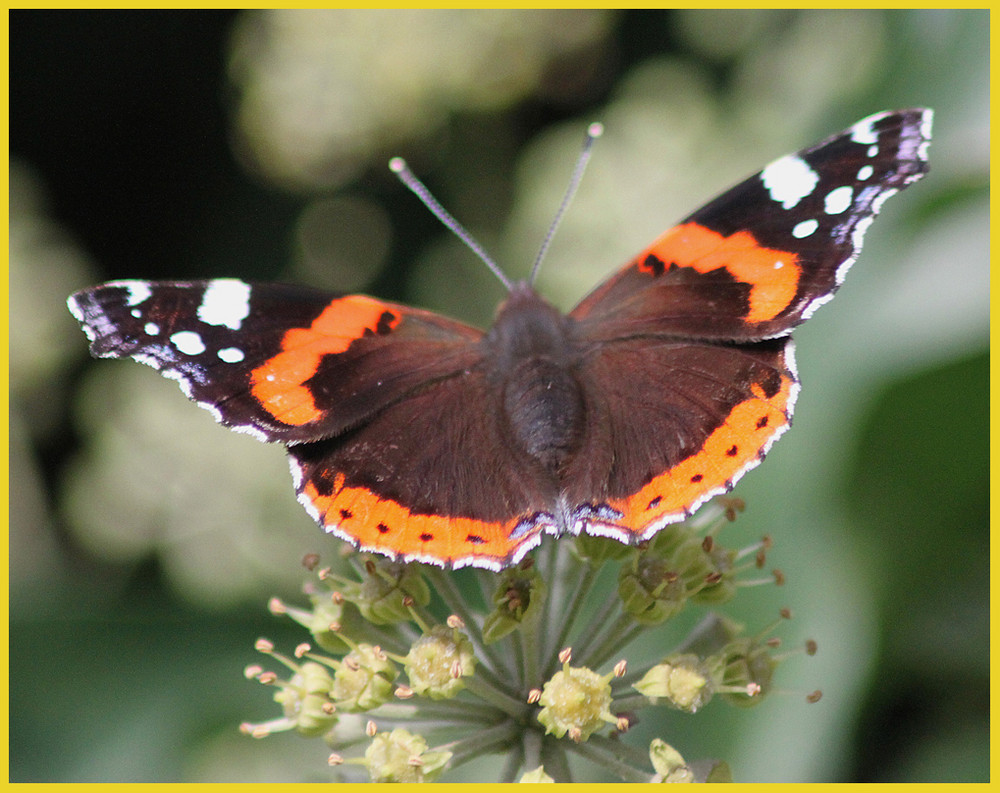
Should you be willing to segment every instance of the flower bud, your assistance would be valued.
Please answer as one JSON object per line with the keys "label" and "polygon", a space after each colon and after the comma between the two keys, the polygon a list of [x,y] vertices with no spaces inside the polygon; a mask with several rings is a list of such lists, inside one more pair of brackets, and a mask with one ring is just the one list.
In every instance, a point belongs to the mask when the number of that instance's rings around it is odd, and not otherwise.
{"label": "flower bud", "polygon": [[543,767],[541,766],[533,770],[525,772],[518,781],[521,783],[554,783],[554,779],[545,772]]}
{"label": "flower bud", "polygon": [[649,755],[656,775],[654,781],[668,783],[688,783],[694,781],[694,775],[679,752],[670,745],[658,738],[654,738],[650,745]]}
{"label": "flower bud", "polygon": [[585,741],[595,731],[605,723],[616,724],[616,719],[610,710],[612,700],[610,681],[614,675],[601,676],[586,667],[570,667],[567,663],[545,683],[539,702],[542,708],[537,717],[540,723],[546,727],[546,733],[561,738],[568,733],[575,742]]}
{"label": "flower bud", "polygon": [[734,567],[737,551],[724,548],[717,543],[713,543],[706,551],[703,546],[704,557],[711,572],[704,578],[704,586],[691,596],[693,601],[705,605],[720,605],[730,600],[734,595],[737,589]]}
{"label": "flower bud", "polygon": [[768,646],[752,638],[743,637],[733,640],[724,647],[716,657],[708,660],[710,665],[715,666],[712,677],[719,692],[724,694],[727,701],[733,704],[744,706],[752,706],[763,700],[764,696],[771,690],[774,674],[779,662],[770,654]]}
{"label": "flower bud", "polygon": [[318,645],[328,652],[339,654],[347,652],[351,648],[330,627],[342,624],[344,617],[344,602],[337,603],[332,600],[328,593],[317,593],[311,596],[313,607],[312,612],[304,612],[308,615],[305,621],[299,619],[293,611],[289,609],[289,614],[309,630]]}
{"label": "flower bud", "polygon": [[372,782],[383,783],[417,783],[434,781],[444,771],[451,756],[451,752],[427,752],[427,741],[420,735],[410,733],[407,729],[397,728],[390,732],[377,734],[366,751],[364,757],[364,764],[367,768]]}
{"label": "flower bud", "polygon": [[443,699],[455,696],[464,686],[461,677],[473,675],[476,661],[471,643],[460,631],[437,625],[413,644],[405,660],[405,668],[410,687],[416,694],[436,699]]}
{"label": "flower bud", "polygon": [[625,611],[640,623],[646,625],[656,625],[672,617],[682,609],[687,597],[683,580],[669,567],[666,561],[638,553],[632,562],[623,564],[619,571],[618,591]]}
{"label": "flower bud", "polygon": [[533,567],[526,569],[520,566],[503,571],[493,598],[494,608],[486,617],[482,631],[486,643],[492,643],[504,637],[516,629],[522,624],[535,619],[545,598],[547,588],[537,569]]}
{"label": "flower bud", "polygon": [[691,654],[683,654],[669,657],[659,664],[652,667],[634,687],[638,691],[654,701],[663,701],[684,712],[694,713],[712,698],[713,688],[708,667],[698,656]]}
{"label": "flower bud", "polygon": [[353,602],[366,620],[378,626],[411,620],[411,613],[406,604],[410,600],[417,605],[426,606],[430,601],[430,591],[417,564],[405,564],[391,560],[380,558],[365,566],[367,573],[361,583],[352,587],[345,587],[344,596]]}
{"label": "flower bud", "polygon": [[711,761],[705,776],[704,782],[709,783],[732,783],[733,779],[731,770],[728,764],[724,761],[718,760]]}
{"label": "flower bud", "polygon": [[289,726],[305,736],[321,735],[329,730],[337,720],[330,694],[333,682],[328,669],[318,662],[306,661],[299,669],[274,695],[275,701],[282,705],[285,718],[289,722]]}
{"label": "flower bud", "polygon": [[334,675],[331,693],[338,709],[351,713],[369,711],[391,700],[393,691],[392,683],[398,675],[398,670],[379,648],[366,644],[360,644],[340,661]]}

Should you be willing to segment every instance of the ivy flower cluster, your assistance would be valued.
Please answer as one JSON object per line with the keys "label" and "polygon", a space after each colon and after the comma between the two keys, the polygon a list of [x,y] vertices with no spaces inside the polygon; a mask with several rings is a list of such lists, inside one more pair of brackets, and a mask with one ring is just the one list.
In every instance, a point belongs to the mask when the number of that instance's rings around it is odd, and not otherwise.
{"label": "ivy flower cluster", "polygon": [[[493,754],[503,756],[498,779],[480,781],[571,782],[579,756],[604,769],[611,778],[637,782],[728,781],[727,763],[710,759],[689,763],[675,747],[659,736],[645,746],[632,745],[627,734],[645,708],[669,708],[692,715],[716,699],[738,705],[756,705],[772,690],[775,669],[786,656],[773,632],[789,612],[751,636],[726,616],[709,610],[688,635],[677,640],[669,654],[650,663],[630,665],[624,652],[643,633],[660,630],[689,605],[716,608],[750,585],[783,583],[780,571],[762,574],[770,542],[766,538],[738,551],[721,546],[716,535],[743,507],[738,499],[722,497],[692,519],[666,527],[649,541],[632,548],[610,539],[586,536],[549,542],[519,564],[498,574],[480,570],[451,571],[352,552],[341,566],[354,572],[347,576],[309,556],[304,562],[314,575],[305,588],[308,606],[271,599],[270,612],[296,621],[310,636],[288,653],[279,652],[271,641],[260,638],[255,646],[276,668],[248,665],[244,675],[272,688],[281,714],[271,720],[240,725],[244,733],[257,739],[288,729],[326,743],[325,753],[337,779],[383,782],[432,782],[451,769]],[[810,655],[817,649],[810,641],[803,650]]]}

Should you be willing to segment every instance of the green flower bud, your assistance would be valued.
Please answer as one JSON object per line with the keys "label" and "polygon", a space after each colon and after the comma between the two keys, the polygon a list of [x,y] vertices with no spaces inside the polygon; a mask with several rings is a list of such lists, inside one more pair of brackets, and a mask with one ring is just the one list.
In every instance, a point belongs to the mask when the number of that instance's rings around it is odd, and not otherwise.
{"label": "green flower bud", "polygon": [[653,781],[668,783],[689,783],[694,781],[694,775],[678,751],[668,744],[657,737],[651,742],[649,755],[656,775]]}
{"label": "green flower bud", "polygon": [[353,588],[345,588],[344,596],[355,604],[365,619],[376,625],[391,624],[408,620],[412,617],[406,602],[411,600],[415,605],[426,606],[430,601],[430,591],[423,577],[419,564],[406,564],[381,558],[366,563],[367,574],[362,582]]}
{"label": "green flower bud", "polygon": [[492,643],[511,633],[522,624],[527,623],[536,618],[544,601],[547,589],[543,579],[535,568],[523,569],[519,566],[504,571],[500,578],[493,599],[495,608],[486,616],[482,631],[486,643]]}
{"label": "green flower bud", "polygon": [[765,644],[760,644],[753,638],[740,638],[728,643],[714,659],[707,659],[716,666],[712,676],[716,683],[716,687],[729,703],[744,706],[753,706],[760,702],[771,689],[773,681],[773,676],[779,662],[771,655],[770,650]]}
{"label": "green flower bud", "polygon": [[427,752],[427,742],[422,736],[413,734],[406,729],[398,728],[390,732],[377,734],[365,753],[364,763],[368,770],[371,781],[379,783],[417,783],[434,781],[445,769],[452,755],[452,752]]}
{"label": "green flower bud", "polygon": [[682,609],[687,597],[684,581],[670,567],[666,561],[639,553],[631,562],[623,564],[619,571],[618,590],[625,611],[640,623],[646,625],[656,625],[672,617]]}
{"label": "green flower bud", "polygon": [[342,626],[344,618],[344,601],[337,602],[333,600],[330,594],[317,592],[309,596],[313,607],[311,611],[286,606],[286,612],[290,617],[310,631],[313,638],[322,649],[332,653],[341,654],[350,651],[350,646],[331,629],[332,625]]}
{"label": "green flower bud", "polygon": [[563,669],[557,672],[544,684],[541,696],[538,701],[542,708],[537,717],[539,722],[546,727],[546,733],[561,738],[568,733],[573,740],[579,743],[588,739],[592,733],[606,723],[618,723],[610,708],[612,700],[610,682],[614,673],[602,676],[585,667],[574,667],[564,664]]}
{"label": "green flower bud", "polygon": [[692,595],[692,601],[706,605],[720,605],[728,601],[734,596],[737,589],[734,566],[737,551],[731,549],[727,549],[715,543],[710,538],[707,542],[703,540],[702,546],[710,572],[705,577],[703,587]]}
{"label": "green flower bud", "polygon": [[633,688],[653,700],[658,701],[663,700],[677,709],[693,714],[712,698],[713,688],[708,667],[696,655],[690,654],[670,656],[659,664],[653,666]]}
{"label": "green flower bud", "polygon": [[331,692],[338,709],[351,713],[369,711],[391,700],[393,691],[392,683],[398,675],[398,670],[381,649],[367,644],[360,644],[340,661],[335,672]]}
{"label": "green flower bud", "polygon": [[410,686],[417,695],[427,696],[433,699],[443,699],[455,696],[464,686],[461,678],[474,674],[476,660],[471,642],[457,630],[442,626],[437,626],[414,643],[405,659],[405,669]]}
{"label": "green flower bud", "polygon": [[732,578],[735,553],[716,546],[713,539],[700,537],[688,524],[679,523],[667,527],[619,570],[619,593],[626,611],[642,624],[654,625],[672,617],[682,609],[689,598],[705,603],[721,603],[730,598],[736,590]]}
{"label": "green flower bud", "polygon": [[533,770],[525,772],[518,781],[521,783],[554,783],[554,779],[545,772],[543,767],[541,766]]}
{"label": "green flower bud", "polygon": [[296,729],[301,735],[312,736],[324,734],[336,723],[337,718],[330,694],[333,682],[328,669],[319,663],[309,661],[302,664],[289,681],[275,693],[274,698],[281,705],[289,727]]}
{"label": "green flower bud", "polygon": [[732,783],[733,779],[731,770],[727,763],[721,760],[717,760],[712,762],[704,781],[707,783]]}

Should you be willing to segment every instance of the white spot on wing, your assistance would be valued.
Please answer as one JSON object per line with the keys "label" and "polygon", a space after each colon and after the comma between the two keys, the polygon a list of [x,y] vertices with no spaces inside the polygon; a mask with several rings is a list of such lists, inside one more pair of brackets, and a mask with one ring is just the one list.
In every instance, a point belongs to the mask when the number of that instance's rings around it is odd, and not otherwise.
{"label": "white spot on wing", "polygon": [[853,197],[853,189],[849,186],[841,186],[830,191],[826,196],[824,200],[824,208],[826,213],[831,215],[840,214],[847,210],[851,205]]}
{"label": "white spot on wing", "polygon": [[144,330],[147,335],[154,336],[159,334],[160,328],[158,324],[150,322],[144,326]]}
{"label": "white spot on wing", "polygon": [[858,171],[857,176],[858,181],[864,181],[868,179],[872,176],[873,172],[873,168],[869,165],[865,165]]}
{"label": "white spot on wing", "polygon": [[219,350],[217,354],[221,360],[227,363],[238,363],[244,360],[244,354],[242,350],[234,347],[228,347]]}
{"label": "white spot on wing", "polygon": [[766,167],[761,173],[760,177],[772,200],[781,204],[784,209],[791,209],[812,193],[819,180],[818,174],[802,159],[794,155],[790,155],[777,160]]}
{"label": "white spot on wing", "polygon": [[192,331],[180,331],[173,334],[170,339],[173,345],[181,352],[187,355],[198,355],[205,352],[206,347],[200,335]]}
{"label": "white spot on wing", "polygon": [[818,222],[814,219],[807,219],[809,220],[802,221],[795,225],[792,230],[792,235],[798,239],[801,239],[809,236],[817,230],[818,226]]}
{"label": "white spot on wing", "polygon": [[878,136],[874,128],[874,122],[880,118],[883,114],[879,114],[861,120],[851,127],[851,140],[860,144],[877,144]]}
{"label": "white spot on wing", "polygon": [[128,293],[127,306],[136,306],[141,304],[151,297],[152,293],[149,282],[138,280],[123,280],[111,282],[107,285],[119,287],[126,289]]}
{"label": "white spot on wing", "polygon": [[249,285],[237,279],[215,279],[208,283],[200,306],[197,311],[198,318],[207,324],[228,327],[234,330],[240,329],[242,322],[249,314],[251,289]]}

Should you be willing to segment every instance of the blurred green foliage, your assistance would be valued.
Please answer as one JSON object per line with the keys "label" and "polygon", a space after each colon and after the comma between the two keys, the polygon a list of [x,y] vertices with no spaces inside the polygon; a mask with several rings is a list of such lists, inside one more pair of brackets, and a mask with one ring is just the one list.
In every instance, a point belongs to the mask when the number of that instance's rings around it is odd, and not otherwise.
{"label": "blurred green foliage", "polygon": [[[264,612],[268,594],[296,598],[303,553],[337,554],[295,502],[281,451],[223,431],[155,373],[127,362],[92,362],[63,300],[75,288],[113,277],[236,277],[292,280],[379,293],[485,324],[501,295],[499,284],[390,177],[383,163],[401,153],[515,278],[526,272],[557,204],[587,122],[605,122],[590,170],[543,269],[539,288],[565,308],[681,216],[762,165],[881,109],[926,104],[937,111],[929,177],[887,204],[837,300],[796,334],[803,387],[793,430],[737,489],[749,507],[732,531],[748,539],[769,532],[789,584],[748,599],[759,614],[793,607],[792,633],[818,639],[819,655],[783,666],[778,685],[796,693],[749,712],[722,709],[635,727],[691,755],[724,757],[738,781],[985,781],[988,777],[988,11],[716,11],[416,12],[11,12],[10,104],[11,471],[10,592],[11,779],[15,781],[319,781],[335,777],[309,744],[285,735],[257,743],[237,733],[239,721],[266,716],[269,696],[241,676],[256,637],[294,635]],[[823,702],[807,707],[803,695],[823,688]]]}

